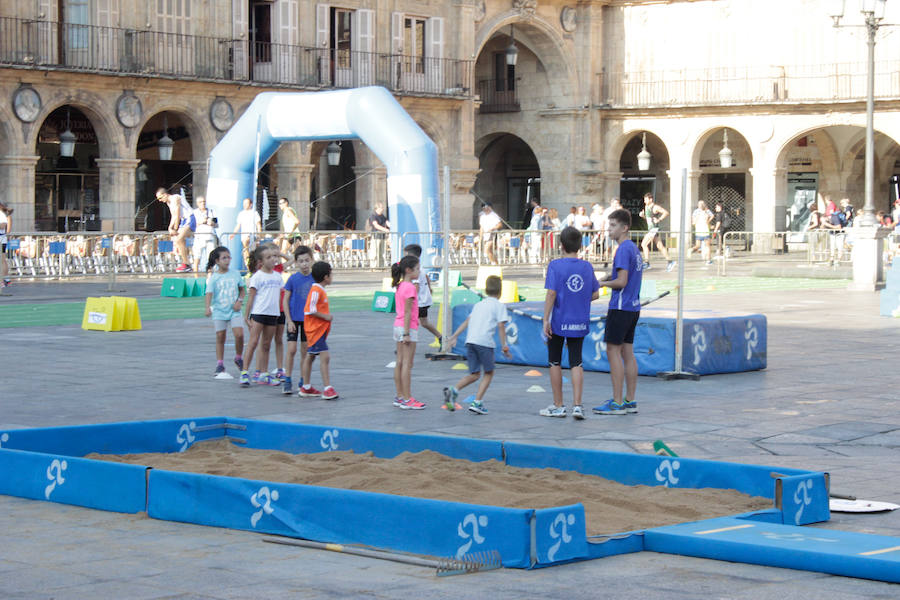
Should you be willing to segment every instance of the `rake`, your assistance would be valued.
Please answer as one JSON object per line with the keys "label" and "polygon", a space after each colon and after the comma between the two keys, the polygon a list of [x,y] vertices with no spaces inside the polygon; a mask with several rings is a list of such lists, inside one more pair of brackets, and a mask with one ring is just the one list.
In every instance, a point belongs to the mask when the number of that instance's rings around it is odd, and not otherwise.
{"label": "rake", "polygon": [[394,553],[385,551],[331,543],[325,543],[292,538],[262,538],[264,542],[283,545],[325,550],[419,566],[434,568],[437,576],[446,576],[473,573],[481,571],[498,569],[502,567],[501,555],[495,550],[467,554],[460,558],[433,558],[404,554]]}

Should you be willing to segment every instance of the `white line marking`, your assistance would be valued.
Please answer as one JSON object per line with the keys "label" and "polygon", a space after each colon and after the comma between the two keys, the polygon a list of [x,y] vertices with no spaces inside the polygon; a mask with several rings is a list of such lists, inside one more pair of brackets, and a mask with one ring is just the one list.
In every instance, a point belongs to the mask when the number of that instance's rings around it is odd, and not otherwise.
{"label": "white line marking", "polygon": [[695,535],[703,535],[728,531],[751,528],[755,525],[749,524],[742,525],[729,527],[698,532],[695,532]]}

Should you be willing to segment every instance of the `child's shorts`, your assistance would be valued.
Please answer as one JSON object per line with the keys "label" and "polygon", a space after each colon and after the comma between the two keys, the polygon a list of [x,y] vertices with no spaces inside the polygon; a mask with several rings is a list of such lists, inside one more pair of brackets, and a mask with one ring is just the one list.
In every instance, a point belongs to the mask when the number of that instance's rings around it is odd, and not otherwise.
{"label": "child's shorts", "polygon": [[[403,341],[404,328],[401,326],[395,326],[393,329],[393,337],[394,341],[399,342]],[[411,328],[409,331],[409,341],[414,342],[414,343],[418,341],[417,337],[418,329]]]}
{"label": "child's shorts", "polygon": [[222,320],[214,319],[213,322],[216,332],[227,330],[230,326],[232,329],[243,328],[243,318],[239,312],[233,316],[230,320]]}
{"label": "child's shorts", "polygon": [[307,348],[307,353],[313,355],[317,355],[323,352],[327,352],[329,349],[326,342],[327,335],[323,335],[312,345]]}
{"label": "child's shorts", "polygon": [[494,353],[496,349],[476,344],[466,343],[467,355],[467,361],[470,373],[475,374],[480,373],[483,368],[485,373],[490,373],[494,371],[495,363]]}
{"label": "child's shorts", "polygon": [[551,366],[560,366],[562,358],[563,344],[567,346],[569,354],[569,364],[571,369],[582,365],[582,350],[584,337],[565,337],[553,334],[548,341],[548,361]]}
{"label": "child's shorts", "polygon": [[604,335],[604,342],[608,344],[618,345],[627,344],[633,344],[636,327],[640,313],[639,311],[629,311],[614,309],[609,309],[606,320]]}
{"label": "child's shorts", "polygon": [[289,330],[287,333],[287,342],[297,342],[299,337],[300,342],[307,342],[307,337],[304,328],[304,321],[294,321],[294,325],[296,326],[296,330],[293,334]]}
{"label": "child's shorts", "polygon": [[418,315],[419,319],[423,319],[428,317],[428,314],[430,306],[422,306],[420,305],[418,309]]}
{"label": "child's shorts", "polygon": [[276,326],[278,323],[278,316],[274,315],[251,314],[251,320],[260,323],[265,326]]}

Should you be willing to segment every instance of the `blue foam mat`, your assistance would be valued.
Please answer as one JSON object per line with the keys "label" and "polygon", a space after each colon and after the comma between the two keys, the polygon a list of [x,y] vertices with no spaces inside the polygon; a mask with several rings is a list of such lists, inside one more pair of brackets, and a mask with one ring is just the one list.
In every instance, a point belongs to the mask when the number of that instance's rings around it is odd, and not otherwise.
{"label": "blue foam mat", "polygon": [[[760,370],[767,367],[767,321],[765,316],[760,314],[732,316],[705,311],[690,311],[683,317],[684,339],[683,369],[702,375]],[[543,312],[543,302],[523,302],[508,304],[510,321],[507,325],[507,337],[512,358],[508,360],[500,351],[499,336],[495,334],[495,360],[500,363],[548,367],[547,348],[542,336],[542,325],[539,317]],[[634,349],[640,375],[650,375],[675,370],[675,316],[670,310],[643,310],[635,332]],[[604,339],[605,320],[592,321],[583,346],[582,365],[586,370],[608,372],[609,366]],[[457,328],[470,315],[473,304],[460,304],[453,307],[453,329]],[[465,355],[465,331],[453,349],[454,353]],[[607,309],[592,305],[591,319],[598,319],[605,316]],[[563,354],[562,366],[568,368],[567,348]]]}

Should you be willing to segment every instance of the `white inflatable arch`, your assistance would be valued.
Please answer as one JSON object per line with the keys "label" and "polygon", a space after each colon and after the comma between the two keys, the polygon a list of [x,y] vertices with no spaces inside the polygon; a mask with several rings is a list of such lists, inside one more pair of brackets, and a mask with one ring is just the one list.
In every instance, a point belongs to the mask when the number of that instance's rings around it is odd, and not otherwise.
{"label": "white inflatable arch", "polygon": [[[432,141],[384,87],[366,87],[347,90],[303,93],[266,92],[257,96],[245,112],[210,153],[207,204],[216,210],[221,231],[234,231],[244,198],[255,198],[255,167],[263,165],[275,153],[282,142],[357,138],[364,142],[386,166],[389,216],[393,234],[408,234],[402,237],[395,235],[392,250],[393,261],[399,260],[402,252],[401,244],[418,243],[423,246],[423,268],[433,267],[439,236],[420,236],[413,232],[439,232],[437,149]],[[240,261],[240,240],[236,237],[227,244],[236,263]]]}

